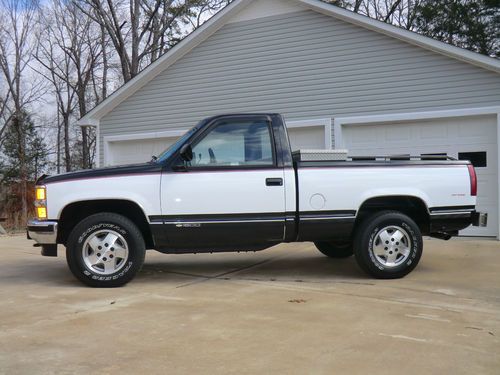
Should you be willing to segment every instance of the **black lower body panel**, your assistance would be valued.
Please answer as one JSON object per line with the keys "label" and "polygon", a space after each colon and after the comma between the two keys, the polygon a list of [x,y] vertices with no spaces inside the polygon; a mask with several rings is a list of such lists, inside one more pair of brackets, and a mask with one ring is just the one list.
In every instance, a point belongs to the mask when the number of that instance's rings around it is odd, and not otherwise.
{"label": "black lower body panel", "polygon": [[182,248],[161,247],[156,249],[158,251],[165,254],[190,254],[213,253],[236,252],[253,252],[262,251],[267,249],[280,243],[268,243],[264,244],[251,246],[250,245],[238,247],[239,246],[222,246],[204,247]]}
{"label": "black lower body panel", "polygon": [[317,212],[301,212],[299,216],[299,226],[298,241],[317,241],[340,240],[348,240],[351,238],[355,222],[355,211],[333,211],[325,212],[319,211]]}
{"label": "black lower body panel", "polygon": [[453,216],[449,215],[444,216],[438,215],[431,216],[430,221],[430,233],[437,233],[441,232],[444,233],[451,232],[455,232],[464,229],[468,227],[472,224],[472,214],[458,214]]}
{"label": "black lower body panel", "polygon": [[304,221],[301,220],[299,224],[299,232],[298,241],[304,242],[305,241],[311,241],[346,240],[350,239],[354,228],[355,219],[339,219],[335,220],[320,220],[316,221],[312,220]]}
{"label": "black lower body panel", "polygon": [[285,231],[285,214],[258,214],[234,215],[196,215],[176,217],[164,217],[151,224],[151,230],[155,238],[156,250],[167,253],[189,253],[243,251],[255,251],[262,250],[283,242]]}

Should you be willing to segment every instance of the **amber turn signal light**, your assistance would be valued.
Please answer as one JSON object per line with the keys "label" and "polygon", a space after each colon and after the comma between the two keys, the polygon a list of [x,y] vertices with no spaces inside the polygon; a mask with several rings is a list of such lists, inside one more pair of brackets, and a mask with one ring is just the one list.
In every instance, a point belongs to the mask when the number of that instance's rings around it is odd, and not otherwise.
{"label": "amber turn signal light", "polygon": [[36,187],[36,200],[45,200],[46,198],[46,191],[45,187]]}
{"label": "amber turn signal light", "polygon": [[45,207],[37,207],[36,210],[37,214],[37,218],[40,219],[47,219],[47,211]]}

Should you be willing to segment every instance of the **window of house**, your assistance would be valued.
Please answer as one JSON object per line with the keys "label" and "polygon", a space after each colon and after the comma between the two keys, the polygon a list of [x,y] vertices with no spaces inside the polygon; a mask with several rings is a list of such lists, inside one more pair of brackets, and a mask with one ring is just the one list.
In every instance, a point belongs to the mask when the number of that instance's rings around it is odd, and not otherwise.
{"label": "window of house", "polygon": [[479,168],[483,167],[487,167],[487,152],[481,151],[479,152],[462,152],[458,153],[458,159],[461,160],[467,160],[471,162],[474,167]]}

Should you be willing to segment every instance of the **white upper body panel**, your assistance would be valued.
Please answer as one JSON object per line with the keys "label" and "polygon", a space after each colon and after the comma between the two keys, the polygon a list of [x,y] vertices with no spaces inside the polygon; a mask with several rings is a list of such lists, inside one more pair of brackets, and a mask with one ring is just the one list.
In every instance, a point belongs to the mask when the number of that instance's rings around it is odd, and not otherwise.
{"label": "white upper body panel", "polygon": [[[278,170],[230,171],[215,173],[179,173],[132,175],[66,180],[47,184],[48,218],[59,219],[64,207],[75,202],[111,199],[116,200],[126,200],[136,203],[143,211],[146,217],[160,215],[220,214],[290,212],[295,211],[295,180],[293,169]],[[299,211],[315,211],[358,210],[363,203],[370,198],[386,196],[407,196],[419,198],[429,207],[474,206],[477,198],[471,196],[469,171],[465,165],[429,165],[424,166],[350,167],[306,167],[298,169],[299,193]],[[266,186],[266,178],[284,178],[284,187]]]}
{"label": "white upper body panel", "polygon": [[[332,210],[358,210],[362,203],[371,198],[387,196],[407,196],[419,198],[430,208],[435,207],[462,206],[475,205],[476,198],[471,196],[469,171],[465,165],[454,166],[450,165],[431,165],[427,166],[396,166],[379,167],[299,168],[298,172],[299,180],[299,211]],[[320,209],[317,195],[324,196],[324,204]]]}
{"label": "white upper body panel", "polygon": [[284,169],[273,169],[271,170],[263,170],[208,172],[168,173],[163,175],[162,180],[161,194],[163,215],[230,214],[271,213],[285,213],[285,194],[282,186],[266,186],[266,178],[284,178]]}
{"label": "white upper body panel", "polygon": [[92,201],[109,199],[116,200],[127,200],[136,203],[143,211],[146,217],[161,214],[159,188],[160,190],[160,173],[154,174],[143,174],[77,179],[48,183],[47,186],[47,205],[49,219],[59,219],[64,208],[68,205],[72,203],[84,201]]}

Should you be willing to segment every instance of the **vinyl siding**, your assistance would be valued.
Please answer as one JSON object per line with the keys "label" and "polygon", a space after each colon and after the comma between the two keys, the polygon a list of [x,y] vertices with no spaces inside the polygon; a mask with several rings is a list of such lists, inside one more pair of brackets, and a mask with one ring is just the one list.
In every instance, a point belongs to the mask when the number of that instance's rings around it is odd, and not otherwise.
{"label": "vinyl siding", "polygon": [[[346,116],[491,106],[500,104],[500,75],[366,29],[311,11],[303,11],[226,25],[119,105],[101,120],[100,136],[161,131],[166,129],[190,127],[204,117],[227,112],[278,112],[293,120],[342,117]],[[103,152],[101,140],[101,162]]]}

